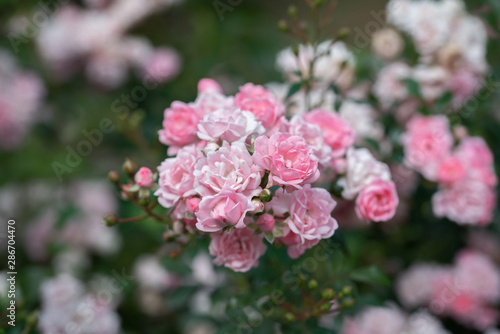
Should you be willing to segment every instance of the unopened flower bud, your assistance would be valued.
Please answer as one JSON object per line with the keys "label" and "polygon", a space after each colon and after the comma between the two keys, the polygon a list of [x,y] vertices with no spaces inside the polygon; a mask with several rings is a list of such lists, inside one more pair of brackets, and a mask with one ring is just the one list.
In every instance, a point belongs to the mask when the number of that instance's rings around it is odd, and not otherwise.
{"label": "unopened flower bud", "polygon": [[186,206],[189,213],[194,214],[199,210],[199,204],[201,201],[201,199],[197,197],[191,197],[193,198],[188,198],[186,201]]}
{"label": "unopened flower bud", "polygon": [[259,194],[259,198],[264,202],[267,202],[271,201],[272,197],[272,191],[269,189],[265,189]]}
{"label": "unopened flower bud", "polygon": [[344,308],[351,308],[355,303],[356,302],[354,298],[350,298],[350,297],[342,300],[341,307]]}
{"label": "unopened flower bud", "polygon": [[274,217],[270,214],[264,214],[257,219],[256,223],[263,232],[269,232],[273,230],[275,225],[275,221]]}
{"label": "unopened flower bud", "polygon": [[253,214],[255,214],[263,212],[264,208],[264,205],[261,200],[257,199],[253,199],[252,202],[255,205],[256,209],[250,212]]}
{"label": "unopened flower bud", "polygon": [[344,40],[349,37],[350,33],[350,29],[346,27],[339,29],[339,31],[337,37],[340,40]]}
{"label": "unopened flower bud", "polygon": [[134,179],[137,184],[142,188],[149,188],[153,185],[154,181],[154,177],[153,173],[149,168],[145,167],[141,167],[135,175]]}
{"label": "unopened flower bud", "polygon": [[311,290],[315,290],[318,286],[318,282],[316,280],[312,279],[313,280],[310,280],[308,284],[308,288]]}
{"label": "unopened flower bud", "polygon": [[147,206],[150,202],[150,191],[147,189],[140,189],[139,192],[139,204],[143,206]]}
{"label": "unopened flower bud", "polygon": [[177,220],[173,222],[173,231],[178,234],[183,234],[184,232],[184,225],[181,221]]}
{"label": "unopened flower bud", "polygon": [[289,312],[285,314],[285,320],[288,322],[294,322],[296,319],[295,315],[294,315],[290,312]]}
{"label": "unopened flower bud", "polygon": [[284,20],[280,20],[278,23],[278,28],[280,31],[287,32],[289,28],[287,22]]}
{"label": "unopened flower bud", "polygon": [[127,158],[124,163],[123,166],[123,168],[124,172],[130,175],[131,175],[135,174],[137,170],[137,166],[134,162]]}
{"label": "unopened flower bud", "polygon": [[117,220],[116,216],[112,214],[105,215],[103,219],[105,224],[109,227],[116,225],[117,221]]}
{"label": "unopened flower bud", "polygon": [[322,298],[326,300],[332,300],[335,296],[335,291],[333,289],[329,288],[328,288],[322,291]]}
{"label": "unopened flower bud", "polygon": [[320,308],[321,311],[329,311],[331,309],[332,305],[331,303],[325,303],[321,305]]}
{"label": "unopened flower bud", "polygon": [[296,6],[293,6],[293,5],[288,8],[288,16],[289,14],[290,18],[295,19],[297,18],[298,14]]}
{"label": "unopened flower bud", "polygon": [[344,286],[341,291],[340,294],[342,297],[347,296],[351,294],[353,289],[352,286]]}
{"label": "unopened flower bud", "polygon": [[108,172],[108,180],[113,183],[115,184],[119,182],[120,178],[120,176],[118,172],[113,170]]}
{"label": "unopened flower bud", "polygon": [[198,83],[198,93],[209,92],[223,93],[221,86],[214,80],[209,78],[202,78]]}

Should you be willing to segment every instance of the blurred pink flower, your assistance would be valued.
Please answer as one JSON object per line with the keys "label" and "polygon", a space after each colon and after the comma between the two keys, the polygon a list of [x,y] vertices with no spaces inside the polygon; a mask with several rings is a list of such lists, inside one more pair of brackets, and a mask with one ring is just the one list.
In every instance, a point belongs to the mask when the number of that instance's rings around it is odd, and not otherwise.
{"label": "blurred pink flower", "polygon": [[210,233],[211,240],[209,248],[210,254],[215,257],[214,262],[217,265],[223,265],[235,271],[241,272],[245,272],[258,265],[258,259],[265,253],[267,248],[263,242],[263,234],[257,235],[253,235],[253,231],[247,228],[235,229],[229,232]]}

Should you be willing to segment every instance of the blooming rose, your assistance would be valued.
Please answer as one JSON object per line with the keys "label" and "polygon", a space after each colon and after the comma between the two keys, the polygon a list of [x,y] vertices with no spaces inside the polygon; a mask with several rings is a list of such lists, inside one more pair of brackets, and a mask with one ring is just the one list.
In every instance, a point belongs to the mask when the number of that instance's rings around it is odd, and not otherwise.
{"label": "blooming rose", "polygon": [[353,199],[359,192],[364,187],[376,179],[380,179],[384,181],[391,181],[391,174],[389,168],[386,164],[376,160],[370,152],[366,148],[356,149],[352,148],[348,150],[346,157],[347,163],[347,168],[346,175],[339,180],[338,184],[343,187],[342,196],[347,199]]}
{"label": "blooming rose", "polygon": [[433,195],[432,201],[434,214],[439,217],[446,217],[460,224],[484,225],[490,222],[492,218],[493,211],[495,207],[496,195],[495,191],[479,180],[467,179],[455,183],[448,187],[442,189]]}
{"label": "blooming rose", "polygon": [[200,230],[206,232],[215,232],[220,230],[227,226],[233,226],[237,228],[244,228],[245,226],[244,219],[247,212],[255,209],[255,206],[247,196],[229,189],[226,189],[213,196],[204,196],[199,204],[199,209],[196,215],[198,221],[196,227]]}
{"label": "blooming rose", "polygon": [[203,80],[209,80],[207,79],[202,79],[200,82],[202,91],[200,91],[195,101],[189,104],[196,112],[199,117],[202,118],[206,115],[216,111],[220,109],[232,108],[234,104],[232,97],[228,97],[219,92],[215,87],[207,88],[205,83],[202,83]]}
{"label": "blooming rose", "polygon": [[439,182],[448,184],[453,183],[459,181],[465,177],[466,173],[465,165],[463,164],[462,160],[455,156],[450,156],[441,161],[437,170],[437,179]]}
{"label": "blooming rose", "polygon": [[258,258],[264,254],[267,248],[263,242],[264,234],[256,235],[255,236],[252,230],[246,228],[236,229],[230,232],[210,233],[211,241],[209,247],[210,255],[215,256],[214,263],[217,265],[223,265],[235,271],[241,272],[245,272],[258,265]]}
{"label": "blooming rose", "polygon": [[384,67],[379,73],[373,87],[373,93],[379,101],[383,108],[387,108],[394,102],[403,100],[408,97],[408,92],[405,83],[402,81],[412,76],[412,69],[407,64],[400,62],[395,62]]}
{"label": "blooming rose", "polygon": [[168,154],[171,155],[175,155],[180,148],[193,143],[198,139],[196,135],[198,123],[200,119],[193,108],[182,102],[178,101],[174,101],[169,108],[166,109],[164,113],[163,129],[159,131],[159,141],[166,145],[169,145]]}
{"label": "blooming rose", "polygon": [[302,116],[296,115],[291,119],[289,127],[289,134],[300,136],[305,139],[310,146],[311,147],[313,156],[318,159],[319,166],[321,170],[325,169],[329,165],[332,158],[331,153],[332,151],[330,147],[324,143],[323,134],[321,128],[317,125],[306,122]]}
{"label": "blooming rose", "polygon": [[402,138],[405,151],[405,161],[407,165],[419,171],[429,180],[436,180],[437,176],[437,168],[441,160],[450,154],[451,147],[453,143],[453,139],[449,129],[449,123],[446,117],[440,115],[438,116],[415,116],[407,123],[407,131]]}
{"label": "blooming rose", "polygon": [[493,164],[493,155],[490,149],[482,137],[467,137],[461,141],[457,149],[457,153],[464,161],[468,162],[471,166],[476,167],[481,167],[488,166]]}
{"label": "blooming rose", "polygon": [[253,135],[261,135],[265,133],[265,130],[262,125],[251,112],[238,109],[227,108],[223,109],[219,109],[209,114],[205,115],[198,125],[198,137],[203,140],[210,141],[216,141],[223,140],[230,142],[230,143],[238,141],[245,142],[248,136]]}
{"label": "blooming rose", "polygon": [[287,247],[287,252],[290,258],[295,259],[299,258],[308,249],[313,247],[319,243],[319,239],[309,240],[301,240],[301,237],[297,234],[293,233],[292,231],[288,229],[288,234],[287,234],[279,239],[279,240],[289,247]]}
{"label": "blooming rose", "polygon": [[213,195],[220,192],[224,189],[231,189],[237,192],[241,192],[250,198],[259,194],[261,190],[260,186],[261,178],[263,172],[262,168],[254,164],[252,157],[247,150],[246,145],[240,142],[235,142],[231,144],[224,142],[222,146],[216,151],[212,151],[208,152],[206,157],[199,160],[196,164],[194,174],[196,178],[195,186],[197,192],[203,196],[209,195]]}
{"label": "blooming rose", "polygon": [[195,195],[196,193],[194,189],[194,178],[193,173],[195,164],[197,160],[203,157],[201,150],[193,145],[182,148],[182,149],[177,152],[177,156],[173,158],[168,158],[158,167],[159,177],[159,189],[155,192],[155,196],[158,196],[158,200],[161,205],[167,208],[170,208],[177,204],[181,198],[186,198]]}
{"label": "blooming rose", "polygon": [[234,103],[236,108],[252,112],[255,116],[262,124],[266,130],[271,129],[279,118],[283,115],[285,109],[283,105],[272,93],[261,86],[248,83],[241,87],[239,91],[235,96]]}
{"label": "blooming rose", "polygon": [[407,318],[405,314],[400,309],[385,307],[368,307],[360,313],[353,319],[347,318],[344,322],[342,329],[339,333],[344,334],[389,334],[396,334],[405,333],[405,329]]}
{"label": "blooming rose", "polygon": [[361,190],[356,200],[356,205],[355,209],[357,216],[361,219],[365,219],[377,222],[390,220],[394,215],[399,201],[394,183],[377,179],[366,186]]}
{"label": "blooming rose", "polygon": [[337,113],[320,109],[316,109],[304,115],[305,121],[320,127],[323,133],[324,142],[332,149],[332,157],[337,158],[343,156],[348,148],[354,143],[355,138],[355,134],[349,123],[340,117]]}
{"label": "blooming rose", "polygon": [[326,189],[320,188],[311,188],[308,186],[293,193],[293,196],[291,201],[289,210],[290,216],[286,221],[291,231],[300,236],[301,241],[308,240],[316,240],[328,238],[332,236],[338,227],[338,223],[331,215],[332,210],[336,207],[336,203]]}
{"label": "blooming rose", "polygon": [[428,305],[431,300],[433,292],[433,288],[437,280],[443,273],[446,269],[436,264],[420,263],[416,263],[409,268],[409,269],[399,276],[396,285],[396,291],[399,299],[404,306],[411,308]]}
{"label": "blooming rose", "polygon": [[154,176],[152,172],[149,168],[143,167],[141,167],[135,175],[134,179],[135,181],[140,187],[145,188],[149,188],[153,185],[154,181]]}
{"label": "blooming rose", "polygon": [[273,184],[291,186],[300,189],[302,184],[311,183],[318,179],[319,175],[318,166],[318,161],[311,153],[311,149],[303,137],[282,133],[276,133],[269,138],[265,136],[258,137],[255,142],[255,152],[253,156],[254,162],[261,167],[270,171],[269,180],[269,184]]}

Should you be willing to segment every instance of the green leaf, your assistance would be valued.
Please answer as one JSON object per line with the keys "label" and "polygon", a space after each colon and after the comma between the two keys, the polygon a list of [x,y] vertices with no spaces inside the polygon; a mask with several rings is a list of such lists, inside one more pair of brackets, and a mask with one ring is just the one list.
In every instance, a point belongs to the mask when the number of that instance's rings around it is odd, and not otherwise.
{"label": "green leaf", "polygon": [[274,240],[274,236],[272,232],[266,232],[264,235],[266,240],[271,244],[273,244]]}
{"label": "green leaf", "polygon": [[68,206],[61,210],[60,209],[55,225],[56,230],[60,230],[70,218],[74,216],[79,213],[79,210],[74,206]]}
{"label": "green leaf", "polygon": [[290,87],[286,96],[286,99],[290,98],[292,96],[299,91],[302,85],[302,82],[298,82],[290,86]]}
{"label": "green leaf", "polygon": [[386,286],[390,285],[390,279],[383,273],[381,269],[376,266],[371,266],[357,269],[350,273],[350,278],[356,281],[373,285],[379,285]]}
{"label": "green leaf", "polygon": [[420,86],[418,82],[412,79],[404,79],[402,80],[405,84],[408,92],[411,96],[419,98],[419,99],[423,97],[422,96],[420,89]]}

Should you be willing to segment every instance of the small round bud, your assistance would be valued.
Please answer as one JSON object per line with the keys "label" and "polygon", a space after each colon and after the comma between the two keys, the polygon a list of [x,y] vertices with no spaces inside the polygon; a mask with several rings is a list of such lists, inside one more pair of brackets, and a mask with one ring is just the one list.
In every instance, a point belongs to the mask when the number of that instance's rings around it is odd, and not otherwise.
{"label": "small round bud", "polygon": [[285,314],[285,320],[288,322],[294,322],[296,319],[295,315],[290,312],[289,312]]}
{"label": "small round bud", "polygon": [[150,191],[147,189],[140,189],[139,192],[139,204],[143,206],[147,206],[150,202]]}
{"label": "small round bud", "polygon": [[183,234],[184,232],[184,225],[181,221],[177,220],[173,222],[173,231],[178,234]]}
{"label": "small round bud", "polygon": [[116,171],[109,171],[108,174],[108,180],[113,183],[115,184],[119,182],[120,178],[120,176],[118,172]]}
{"label": "small round bud", "polygon": [[193,198],[188,198],[186,201],[186,206],[189,213],[194,214],[199,210],[199,204],[201,201],[201,199],[197,197],[191,197]]}
{"label": "small round bud", "polygon": [[288,8],[288,14],[292,19],[296,19],[298,15],[298,12],[296,6],[293,5]]}
{"label": "small round bud", "polygon": [[316,280],[312,279],[313,280],[310,280],[308,284],[308,288],[311,290],[315,290],[318,286],[318,282]]}
{"label": "small round bud", "polygon": [[354,298],[350,298],[350,297],[342,300],[341,307],[344,308],[350,308],[354,306],[356,301],[355,300]]}
{"label": "small round bud", "polygon": [[322,298],[326,300],[332,300],[335,296],[335,291],[333,289],[329,288],[328,288],[322,291]]}
{"label": "small round bud", "polygon": [[273,195],[271,190],[269,189],[265,189],[259,194],[259,198],[263,201],[261,202],[267,202],[271,201]]}
{"label": "small round bud", "polygon": [[153,173],[149,168],[145,167],[141,167],[135,175],[134,179],[137,184],[142,188],[149,188],[153,185],[154,181],[154,177]]}
{"label": "small round bud", "polygon": [[351,32],[349,28],[345,27],[339,30],[337,37],[340,40],[344,40],[349,37],[349,36]]}
{"label": "small round bud", "polygon": [[264,208],[264,205],[261,200],[257,199],[253,199],[252,202],[255,205],[256,209],[251,212],[251,213],[255,214],[263,212]]}
{"label": "small round bud", "polygon": [[116,225],[117,221],[117,220],[116,216],[112,214],[105,215],[103,219],[106,226],[110,227]]}
{"label": "small round bud", "polygon": [[137,170],[137,166],[134,162],[127,158],[124,163],[123,166],[123,168],[124,172],[130,175],[131,175],[135,174]]}
{"label": "small round bud", "polygon": [[353,290],[352,286],[344,286],[341,291],[340,294],[342,297],[347,296],[352,294],[352,290]]}
{"label": "small round bud", "polygon": [[273,216],[270,214],[263,214],[257,219],[256,223],[263,232],[271,232],[274,228],[275,224],[275,220]]}
{"label": "small round bud", "polygon": [[325,303],[321,305],[320,308],[321,311],[329,311],[331,308],[331,303]]}
{"label": "small round bud", "polygon": [[288,23],[284,20],[280,20],[278,23],[278,28],[280,31],[287,32],[289,28],[288,25]]}
{"label": "small round bud", "polygon": [[317,8],[321,6],[322,5],[323,5],[324,0],[313,0],[311,4],[312,8]]}

